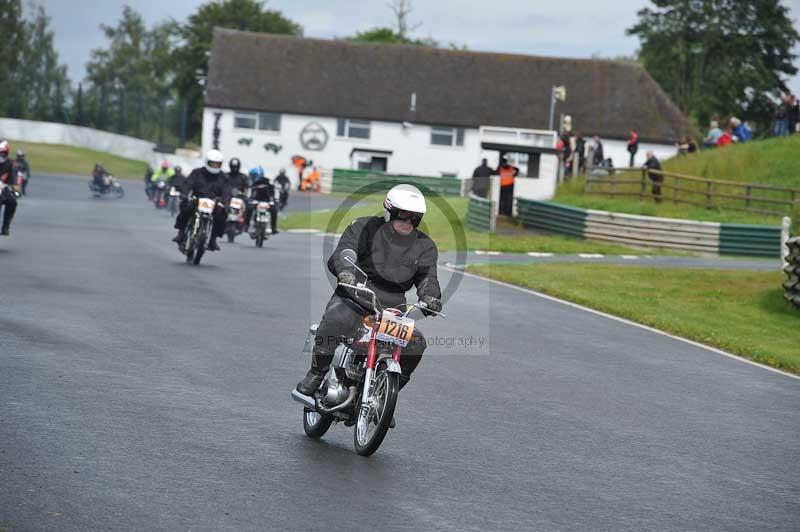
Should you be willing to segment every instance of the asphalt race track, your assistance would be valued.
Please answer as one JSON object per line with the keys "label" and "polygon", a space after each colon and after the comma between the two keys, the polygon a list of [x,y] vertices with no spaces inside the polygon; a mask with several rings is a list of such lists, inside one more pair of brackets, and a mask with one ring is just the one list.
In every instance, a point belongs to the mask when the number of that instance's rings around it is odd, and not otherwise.
{"label": "asphalt race track", "polygon": [[[300,407],[288,394],[308,367],[300,352],[308,324],[319,317],[332,288],[322,265],[324,237],[281,233],[258,250],[246,236],[204,257],[200,267],[188,266],[169,240],[174,235],[169,217],[146,202],[139,183],[126,182],[125,200],[88,199],[85,178],[34,177],[8,238],[0,238],[0,531],[199,531],[203,530],[640,531],[646,530],[793,531],[800,529],[800,381],[646,330],[482,280],[440,273],[451,294],[444,307],[448,317],[419,321],[432,346],[398,404],[397,424],[373,458],[358,457],[353,450],[352,430],[334,426],[321,442],[303,436]],[[330,209],[336,199],[293,194],[291,209]]]}

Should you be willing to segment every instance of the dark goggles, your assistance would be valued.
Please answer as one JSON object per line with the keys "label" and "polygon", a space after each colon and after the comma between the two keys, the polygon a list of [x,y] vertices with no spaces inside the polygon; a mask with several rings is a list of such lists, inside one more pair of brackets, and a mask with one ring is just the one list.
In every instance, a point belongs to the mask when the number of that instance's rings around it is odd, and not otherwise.
{"label": "dark goggles", "polygon": [[423,214],[408,211],[400,210],[395,210],[393,218],[398,220],[411,223],[416,228],[421,222]]}

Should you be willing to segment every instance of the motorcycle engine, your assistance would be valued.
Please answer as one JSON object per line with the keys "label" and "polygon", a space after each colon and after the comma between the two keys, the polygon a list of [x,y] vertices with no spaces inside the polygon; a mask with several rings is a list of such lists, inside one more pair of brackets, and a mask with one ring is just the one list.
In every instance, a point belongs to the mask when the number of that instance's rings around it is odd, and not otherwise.
{"label": "motorcycle engine", "polygon": [[325,395],[323,399],[324,404],[330,407],[338,405],[344,402],[349,397],[349,390],[338,381],[331,380],[325,382]]}

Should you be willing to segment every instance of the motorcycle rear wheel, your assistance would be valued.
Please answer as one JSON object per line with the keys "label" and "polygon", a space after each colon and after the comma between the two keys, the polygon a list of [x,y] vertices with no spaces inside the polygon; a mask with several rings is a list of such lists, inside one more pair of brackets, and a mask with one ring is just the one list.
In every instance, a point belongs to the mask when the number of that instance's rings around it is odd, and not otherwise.
{"label": "motorcycle rear wheel", "polygon": [[263,247],[264,239],[264,232],[265,230],[263,226],[259,225],[259,226],[256,233],[256,247],[261,248]]}
{"label": "motorcycle rear wheel", "polygon": [[312,438],[320,438],[328,431],[333,421],[333,416],[320,414],[307,408],[304,408],[303,415],[303,427],[306,435]]}
{"label": "motorcycle rear wheel", "polygon": [[377,451],[386,435],[393,417],[399,389],[399,374],[389,372],[384,368],[379,368],[376,374],[372,390],[373,403],[364,412],[361,404],[358,408],[358,415],[354,430],[354,445],[357,453],[362,456],[369,456]]}

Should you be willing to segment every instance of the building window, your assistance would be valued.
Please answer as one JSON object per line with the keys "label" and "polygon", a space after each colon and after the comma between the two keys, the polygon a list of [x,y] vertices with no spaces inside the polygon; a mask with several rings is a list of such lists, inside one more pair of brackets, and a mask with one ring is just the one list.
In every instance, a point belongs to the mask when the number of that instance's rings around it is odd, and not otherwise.
{"label": "building window", "polygon": [[441,146],[464,146],[464,129],[460,128],[432,127],[431,130],[431,144]]}
{"label": "building window", "polygon": [[281,121],[281,114],[275,113],[259,113],[259,120],[258,129],[262,130],[271,131],[280,131]]}
{"label": "building window", "polygon": [[370,121],[348,119],[337,119],[337,136],[362,139],[370,139]]}
{"label": "building window", "polygon": [[234,116],[234,127],[244,129],[258,129],[268,131],[280,131],[281,115],[276,113],[262,113],[236,112]]}
{"label": "building window", "polygon": [[253,113],[243,113],[237,112],[234,116],[234,127],[238,128],[247,129],[255,129],[257,121],[257,114]]}

